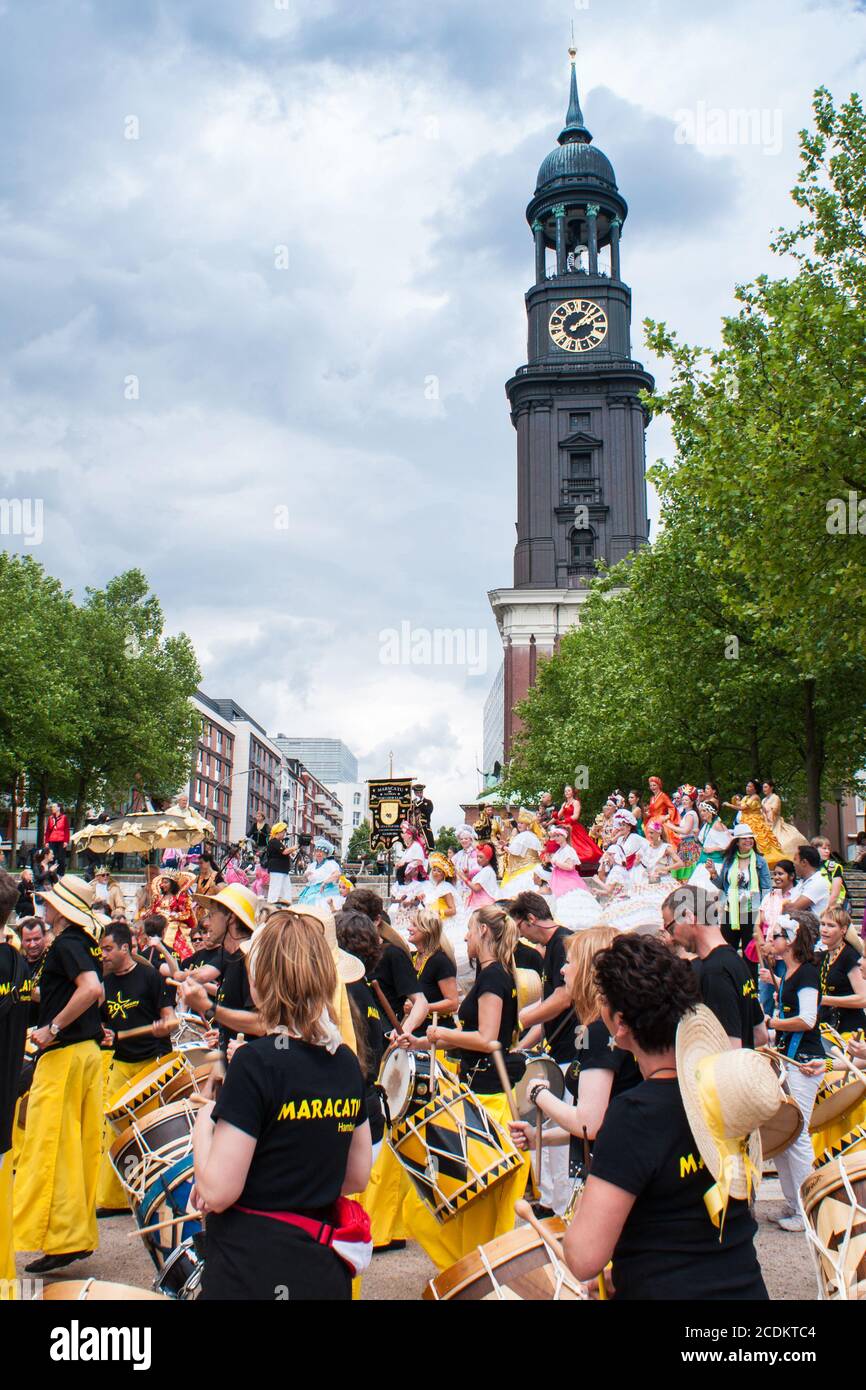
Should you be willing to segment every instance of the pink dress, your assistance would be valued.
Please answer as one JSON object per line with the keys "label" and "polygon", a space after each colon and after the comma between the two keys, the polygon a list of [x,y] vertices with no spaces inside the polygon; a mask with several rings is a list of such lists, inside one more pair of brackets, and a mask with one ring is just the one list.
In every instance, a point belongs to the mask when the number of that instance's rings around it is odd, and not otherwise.
{"label": "pink dress", "polygon": [[468,905],[470,912],[482,907],[494,904],[496,900],[494,894],[498,893],[498,884],[494,870],[488,865],[483,867],[471,876],[471,880],[475,887],[468,895]]}
{"label": "pink dress", "polygon": [[566,845],[557,850],[550,860],[553,870],[550,885],[552,897],[559,898],[573,891],[590,892],[577,868],[579,859],[575,849]]}

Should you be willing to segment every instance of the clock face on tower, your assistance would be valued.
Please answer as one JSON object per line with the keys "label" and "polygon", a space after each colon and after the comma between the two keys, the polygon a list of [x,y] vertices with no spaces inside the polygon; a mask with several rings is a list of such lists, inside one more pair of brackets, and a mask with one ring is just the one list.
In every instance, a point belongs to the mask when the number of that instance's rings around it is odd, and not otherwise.
{"label": "clock face on tower", "polygon": [[603,308],[595,302],[586,299],[564,301],[551,314],[549,325],[550,336],[554,343],[565,351],[573,353],[586,353],[598,347],[606,338],[608,330],[608,320]]}

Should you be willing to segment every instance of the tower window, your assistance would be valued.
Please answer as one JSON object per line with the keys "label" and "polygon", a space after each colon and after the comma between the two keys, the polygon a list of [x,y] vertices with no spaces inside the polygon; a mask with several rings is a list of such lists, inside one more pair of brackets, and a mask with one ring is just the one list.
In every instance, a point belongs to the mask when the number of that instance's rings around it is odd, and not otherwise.
{"label": "tower window", "polygon": [[589,568],[593,566],[595,561],[595,533],[591,530],[575,530],[571,537],[571,565]]}
{"label": "tower window", "polygon": [[569,427],[570,431],[589,431],[591,426],[591,416],[589,412],[572,412],[569,416]]}
{"label": "tower window", "polygon": [[592,476],[592,455],[588,453],[572,453],[570,456],[570,476],[573,478],[587,478]]}

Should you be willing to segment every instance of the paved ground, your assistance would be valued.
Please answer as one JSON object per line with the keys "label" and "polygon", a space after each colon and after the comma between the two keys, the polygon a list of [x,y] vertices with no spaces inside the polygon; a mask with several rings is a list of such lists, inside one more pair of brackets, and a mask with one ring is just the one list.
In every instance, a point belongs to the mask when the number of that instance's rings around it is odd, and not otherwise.
{"label": "paved ground", "polygon": [[[817,1296],[815,1277],[805,1235],[784,1233],[767,1218],[781,1209],[781,1195],[777,1180],[767,1179],[762,1186],[758,1208],[758,1252],[768,1289],[773,1300],[814,1300]],[[71,1267],[65,1277],[79,1279],[90,1277],[148,1288],[153,1276],[153,1265],[143,1250],[141,1237],[129,1238],[133,1228],[131,1218],[119,1217],[100,1221],[101,1247],[91,1259]],[[416,1300],[435,1269],[419,1247],[410,1243],[406,1249],[377,1256],[363,1282],[363,1298],[367,1300]],[[19,1273],[23,1276],[23,1266],[29,1256],[19,1258]]]}

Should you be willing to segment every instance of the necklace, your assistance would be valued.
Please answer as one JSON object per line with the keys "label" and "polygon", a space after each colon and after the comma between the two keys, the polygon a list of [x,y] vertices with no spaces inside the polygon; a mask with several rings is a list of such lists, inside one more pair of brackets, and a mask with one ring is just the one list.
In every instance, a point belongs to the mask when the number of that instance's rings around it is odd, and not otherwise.
{"label": "necklace", "polygon": [[655,1070],[647,1074],[644,1078],[644,1080],[648,1080],[657,1075],[665,1071],[671,1072],[676,1076],[676,1067],[672,1065],[667,1065],[655,1069]]}

